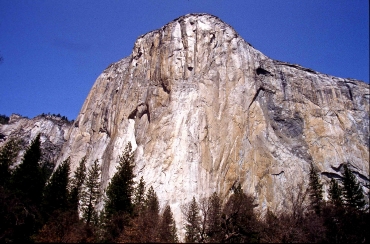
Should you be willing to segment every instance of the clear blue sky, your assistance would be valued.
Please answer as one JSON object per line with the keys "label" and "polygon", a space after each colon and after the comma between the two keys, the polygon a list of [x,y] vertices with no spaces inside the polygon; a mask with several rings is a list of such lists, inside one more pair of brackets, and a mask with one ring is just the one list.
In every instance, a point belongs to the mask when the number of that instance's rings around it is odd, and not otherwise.
{"label": "clear blue sky", "polygon": [[96,78],[108,65],[129,55],[137,37],[152,30],[157,29],[181,15],[203,12],[215,15],[233,27],[246,41],[271,58],[292,63],[296,63],[323,73],[346,78],[353,78],[369,82],[369,0],[252,0],[213,0],[106,0],[102,1],[94,0],[0,0],[0,54],[3,58],[0,68],[0,114],[10,115],[17,113],[31,118],[42,113],[52,113],[64,115],[71,119],[75,119]]}

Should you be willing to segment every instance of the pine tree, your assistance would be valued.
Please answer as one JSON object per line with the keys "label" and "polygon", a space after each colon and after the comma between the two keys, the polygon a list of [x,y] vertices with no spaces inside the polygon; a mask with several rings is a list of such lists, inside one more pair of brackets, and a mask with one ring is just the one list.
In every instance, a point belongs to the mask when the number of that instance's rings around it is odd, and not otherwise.
{"label": "pine tree", "polygon": [[44,214],[48,216],[52,214],[55,210],[59,210],[64,211],[68,208],[68,198],[69,194],[68,187],[69,182],[70,164],[70,158],[68,157],[57,169],[51,177],[49,181],[44,190],[43,199],[43,210]]}
{"label": "pine tree", "polygon": [[145,182],[143,178],[144,177],[141,177],[139,182],[135,188],[134,191],[134,198],[133,202],[135,210],[135,214],[136,214],[140,213],[143,209],[144,208],[145,194]]}
{"label": "pine tree", "polygon": [[312,163],[311,163],[310,167],[309,180],[309,193],[311,204],[312,207],[316,214],[320,214],[321,212],[322,203],[323,197],[323,192],[322,185],[319,178],[317,171],[314,167]]}
{"label": "pine tree", "polygon": [[159,224],[159,205],[158,198],[153,188],[154,187],[150,187],[145,197],[144,204],[142,209],[137,216],[133,216],[128,226],[124,228],[124,233],[118,241],[119,242],[138,242],[142,243],[151,242],[158,242],[160,237],[159,232],[160,231]]}
{"label": "pine tree", "polygon": [[74,211],[78,212],[78,207],[81,196],[82,188],[82,186],[85,180],[86,176],[86,156],[84,156],[79,163],[79,165],[75,172],[75,173],[71,181],[70,192],[70,203],[71,207]]}
{"label": "pine tree", "polygon": [[10,187],[12,194],[13,203],[11,212],[14,218],[9,219],[9,226],[14,226],[11,240],[13,242],[29,242],[32,235],[34,235],[42,225],[42,219],[40,211],[40,207],[43,189],[46,181],[39,163],[41,157],[40,140],[40,135],[39,133],[26,150],[21,163],[14,171],[10,180]]}
{"label": "pine tree", "polygon": [[13,152],[10,145],[10,139],[0,150],[0,183],[1,181],[0,190],[0,243],[13,242],[15,238],[15,231],[18,221],[22,221],[23,216],[18,213],[22,211],[20,211],[19,206],[23,207],[17,198],[9,188],[9,184],[11,173],[9,166],[14,162],[9,154]]}
{"label": "pine tree", "polygon": [[352,171],[349,169],[347,164],[344,164],[343,186],[344,200],[346,206],[352,207],[358,209],[362,209],[365,205],[364,195],[360,184],[357,180]]}
{"label": "pine tree", "polygon": [[338,207],[342,206],[343,202],[342,192],[342,188],[339,185],[337,181],[333,178],[332,178],[330,182],[329,191],[329,199],[332,204],[337,207]]}
{"label": "pine tree", "polygon": [[145,223],[146,227],[145,233],[149,239],[149,241],[157,241],[158,235],[159,213],[159,204],[157,195],[152,186],[151,186],[148,191],[146,195],[145,204],[145,210],[143,214],[143,216],[145,219],[146,225]]}
{"label": "pine tree", "polygon": [[15,170],[11,180],[11,184],[14,191],[24,202],[30,202],[37,205],[40,204],[42,197],[42,193],[45,182],[41,168],[39,162],[41,158],[40,139],[40,133],[31,143],[27,149],[24,155],[21,163]]}
{"label": "pine tree", "polygon": [[92,166],[88,171],[86,180],[83,185],[81,197],[81,208],[83,215],[83,217],[86,223],[88,227],[92,221],[95,225],[98,220],[98,214],[96,210],[96,207],[101,196],[100,187],[100,177],[101,169],[99,163],[98,165],[98,160],[95,160]]}
{"label": "pine tree", "polygon": [[119,159],[119,164],[117,167],[117,171],[111,180],[107,188],[106,194],[107,198],[105,209],[106,215],[108,218],[113,215],[122,212],[132,214],[133,209],[132,198],[134,186],[134,180],[133,182],[134,175],[133,171],[134,167],[134,156],[132,150],[131,143],[128,143],[122,155]]}
{"label": "pine tree", "polygon": [[208,217],[206,221],[206,232],[210,242],[218,242],[221,238],[221,200],[215,191],[209,198],[209,210]]}
{"label": "pine tree", "polygon": [[15,161],[20,149],[20,141],[14,138],[10,138],[3,147],[0,148],[0,186],[7,188],[9,187],[9,183],[11,176],[11,172],[10,168],[15,162]]}
{"label": "pine tree", "polygon": [[[147,195],[146,193],[145,205],[148,211],[154,215],[158,215],[159,213],[159,204],[157,195],[152,186],[148,189]],[[156,216],[154,217],[159,217],[157,216]]]}
{"label": "pine tree", "polygon": [[199,230],[200,228],[200,224],[199,207],[196,201],[195,197],[194,196],[189,206],[186,207],[185,220],[186,221],[185,228],[186,232],[185,233],[185,242],[187,243],[191,243],[196,242],[199,240],[200,236]]}
{"label": "pine tree", "polygon": [[[119,158],[119,162],[117,167],[117,171],[112,178],[107,188],[106,193],[104,214],[105,236],[105,240],[109,242],[116,241],[120,236],[129,223],[130,219],[133,215],[133,203],[134,183],[133,179],[135,176],[133,172],[134,166],[134,155],[132,151],[131,143],[129,142],[126,146],[122,154]],[[124,237],[122,237],[124,241],[126,241]]]}
{"label": "pine tree", "polygon": [[244,193],[242,189],[240,183],[234,190],[234,192],[226,203],[222,212],[221,224],[222,230],[223,239],[220,241],[227,242],[254,242],[258,241],[258,233],[257,229],[258,221],[256,216],[254,212],[255,205],[254,204],[254,198],[251,196]]}
{"label": "pine tree", "polygon": [[163,243],[177,243],[178,241],[177,231],[176,224],[173,218],[173,214],[169,205],[167,205],[162,215],[160,223],[159,237],[159,241]]}

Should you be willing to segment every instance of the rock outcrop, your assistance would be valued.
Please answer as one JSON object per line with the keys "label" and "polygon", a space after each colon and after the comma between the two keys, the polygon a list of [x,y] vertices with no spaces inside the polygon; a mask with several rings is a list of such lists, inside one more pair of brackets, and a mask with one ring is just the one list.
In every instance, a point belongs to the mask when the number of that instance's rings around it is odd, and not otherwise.
{"label": "rock outcrop", "polygon": [[127,143],[131,142],[135,150],[136,176],[143,177],[147,184],[153,186],[159,197],[161,206],[170,204],[177,222],[182,223],[180,207],[194,196],[198,198],[207,196],[215,191],[226,198],[234,184],[241,183],[243,189],[255,196],[261,210],[283,208],[290,205],[286,193],[302,182],[307,182],[310,163],[319,169],[324,183],[333,177],[339,177],[342,163],[349,163],[361,182],[369,182],[369,85],[358,80],[338,78],[296,65],[270,59],[241,38],[234,29],[216,17],[206,14],[192,14],[183,16],[156,30],[141,36],[137,39],[131,55],[111,65],[98,77],[66,139],[59,162],[71,155],[73,171],[85,153],[89,162],[98,159],[102,165],[102,188],[106,187],[115,172],[118,158]]}
{"label": "rock outcrop", "polygon": [[16,165],[20,163],[25,150],[32,140],[40,133],[41,148],[43,153],[42,156],[42,162],[47,163],[52,167],[56,163],[65,140],[64,136],[67,135],[72,123],[56,116],[50,115],[40,115],[31,119],[15,114],[11,114],[8,124],[0,124],[0,148],[10,137],[14,137],[20,139],[21,146],[22,150],[19,152]]}

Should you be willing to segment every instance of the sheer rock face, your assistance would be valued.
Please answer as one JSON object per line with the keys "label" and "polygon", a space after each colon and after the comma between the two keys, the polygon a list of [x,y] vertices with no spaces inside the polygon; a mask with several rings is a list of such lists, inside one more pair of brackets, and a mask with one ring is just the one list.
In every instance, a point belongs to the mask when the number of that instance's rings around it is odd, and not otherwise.
{"label": "sheer rock face", "polygon": [[289,205],[287,193],[301,182],[307,182],[310,162],[314,163],[321,173],[324,182],[333,177],[339,177],[341,164],[349,162],[361,181],[369,182],[369,85],[357,80],[337,78],[295,65],[270,59],[246,42],[229,26],[216,17],[205,14],[191,14],[179,18],[159,29],[139,37],[130,56],[109,66],[98,78],[88,96],[74,125],[70,130],[59,161],[71,155],[73,171],[82,157],[86,154],[90,163],[97,158],[102,165],[102,188],[106,187],[115,172],[119,156],[128,142],[132,143],[135,150],[136,172],[138,179],[142,176],[148,185],[152,185],[158,195],[162,207],[169,203],[179,224],[183,222],[180,207],[194,196],[198,198],[208,196],[214,191],[227,198],[233,185],[240,182],[243,189],[255,196],[261,210],[283,208]]}
{"label": "sheer rock face", "polygon": [[65,141],[64,137],[70,129],[71,123],[67,121],[63,120],[59,117],[48,115],[43,116],[41,115],[31,119],[16,114],[12,114],[8,124],[0,125],[0,148],[6,143],[9,138],[14,137],[20,139],[22,149],[18,156],[16,164],[19,164],[26,149],[33,139],[35,139],[38,134],[40,134],[41,147],[42,151],[42,161],[47,162],[53,165],[56,163],[60,152]]}

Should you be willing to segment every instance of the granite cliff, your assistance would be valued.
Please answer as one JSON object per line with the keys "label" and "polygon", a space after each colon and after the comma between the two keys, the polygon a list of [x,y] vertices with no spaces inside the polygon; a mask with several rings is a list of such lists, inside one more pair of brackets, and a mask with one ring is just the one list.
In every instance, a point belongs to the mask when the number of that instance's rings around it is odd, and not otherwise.
{"label": "granite cliff", "polygon": [[286,194],[302,182],[307,183],[310,162],[314,164],[321,174],[322,182],[328,182],[332,177],[339,178],[342,164],[348,162],[361,183],[369,184],[369,85],[361,81],[330,76],[301,66],[271,59],[242,39],[233,28],[214,16],[206,14],[189,14],[176,19],[159,29],[140,36],[135,43],[131,55],[109,66],[96,80],[74,124],[64,135],[65,139],[58,163],[70,156],[73,162],[72,171],[76,168],[80,159],[86,155],[89,164],[98,158],[102,166],[102,188],[106,187],[115,172],[118,158],[127,143],[131,142],[135,150],[136,176],[144,178],[147,184],[153,186],[159,197],[161,206],[170,204],[178,224],[182,224],[181,205],[190,201],[193,196],[199,198],[208,196],[215,191],[226,198],[235,184],[240,183],[245,191],[254,195],[261,211],[269,209],[276,210],[283,209],[290,204]]}
{"label": "granite cliff", "polygon": [[40,133],[41,147],[43,153],[42,158],[42,163],[47,163],[50,167],[54,167],[65,141],[64,135],[65,136],[73,123],[59,116],[51,115],[40,115],[30,119],[17,114],[12,114],[9,119],[9,122],[5,124],[0,124],[0,147],[6,143],[8,139],[12,137],[20,139],[20,145],[22,149],[18,155],[16,164],[20,163],[25,150],[32,140]]}

